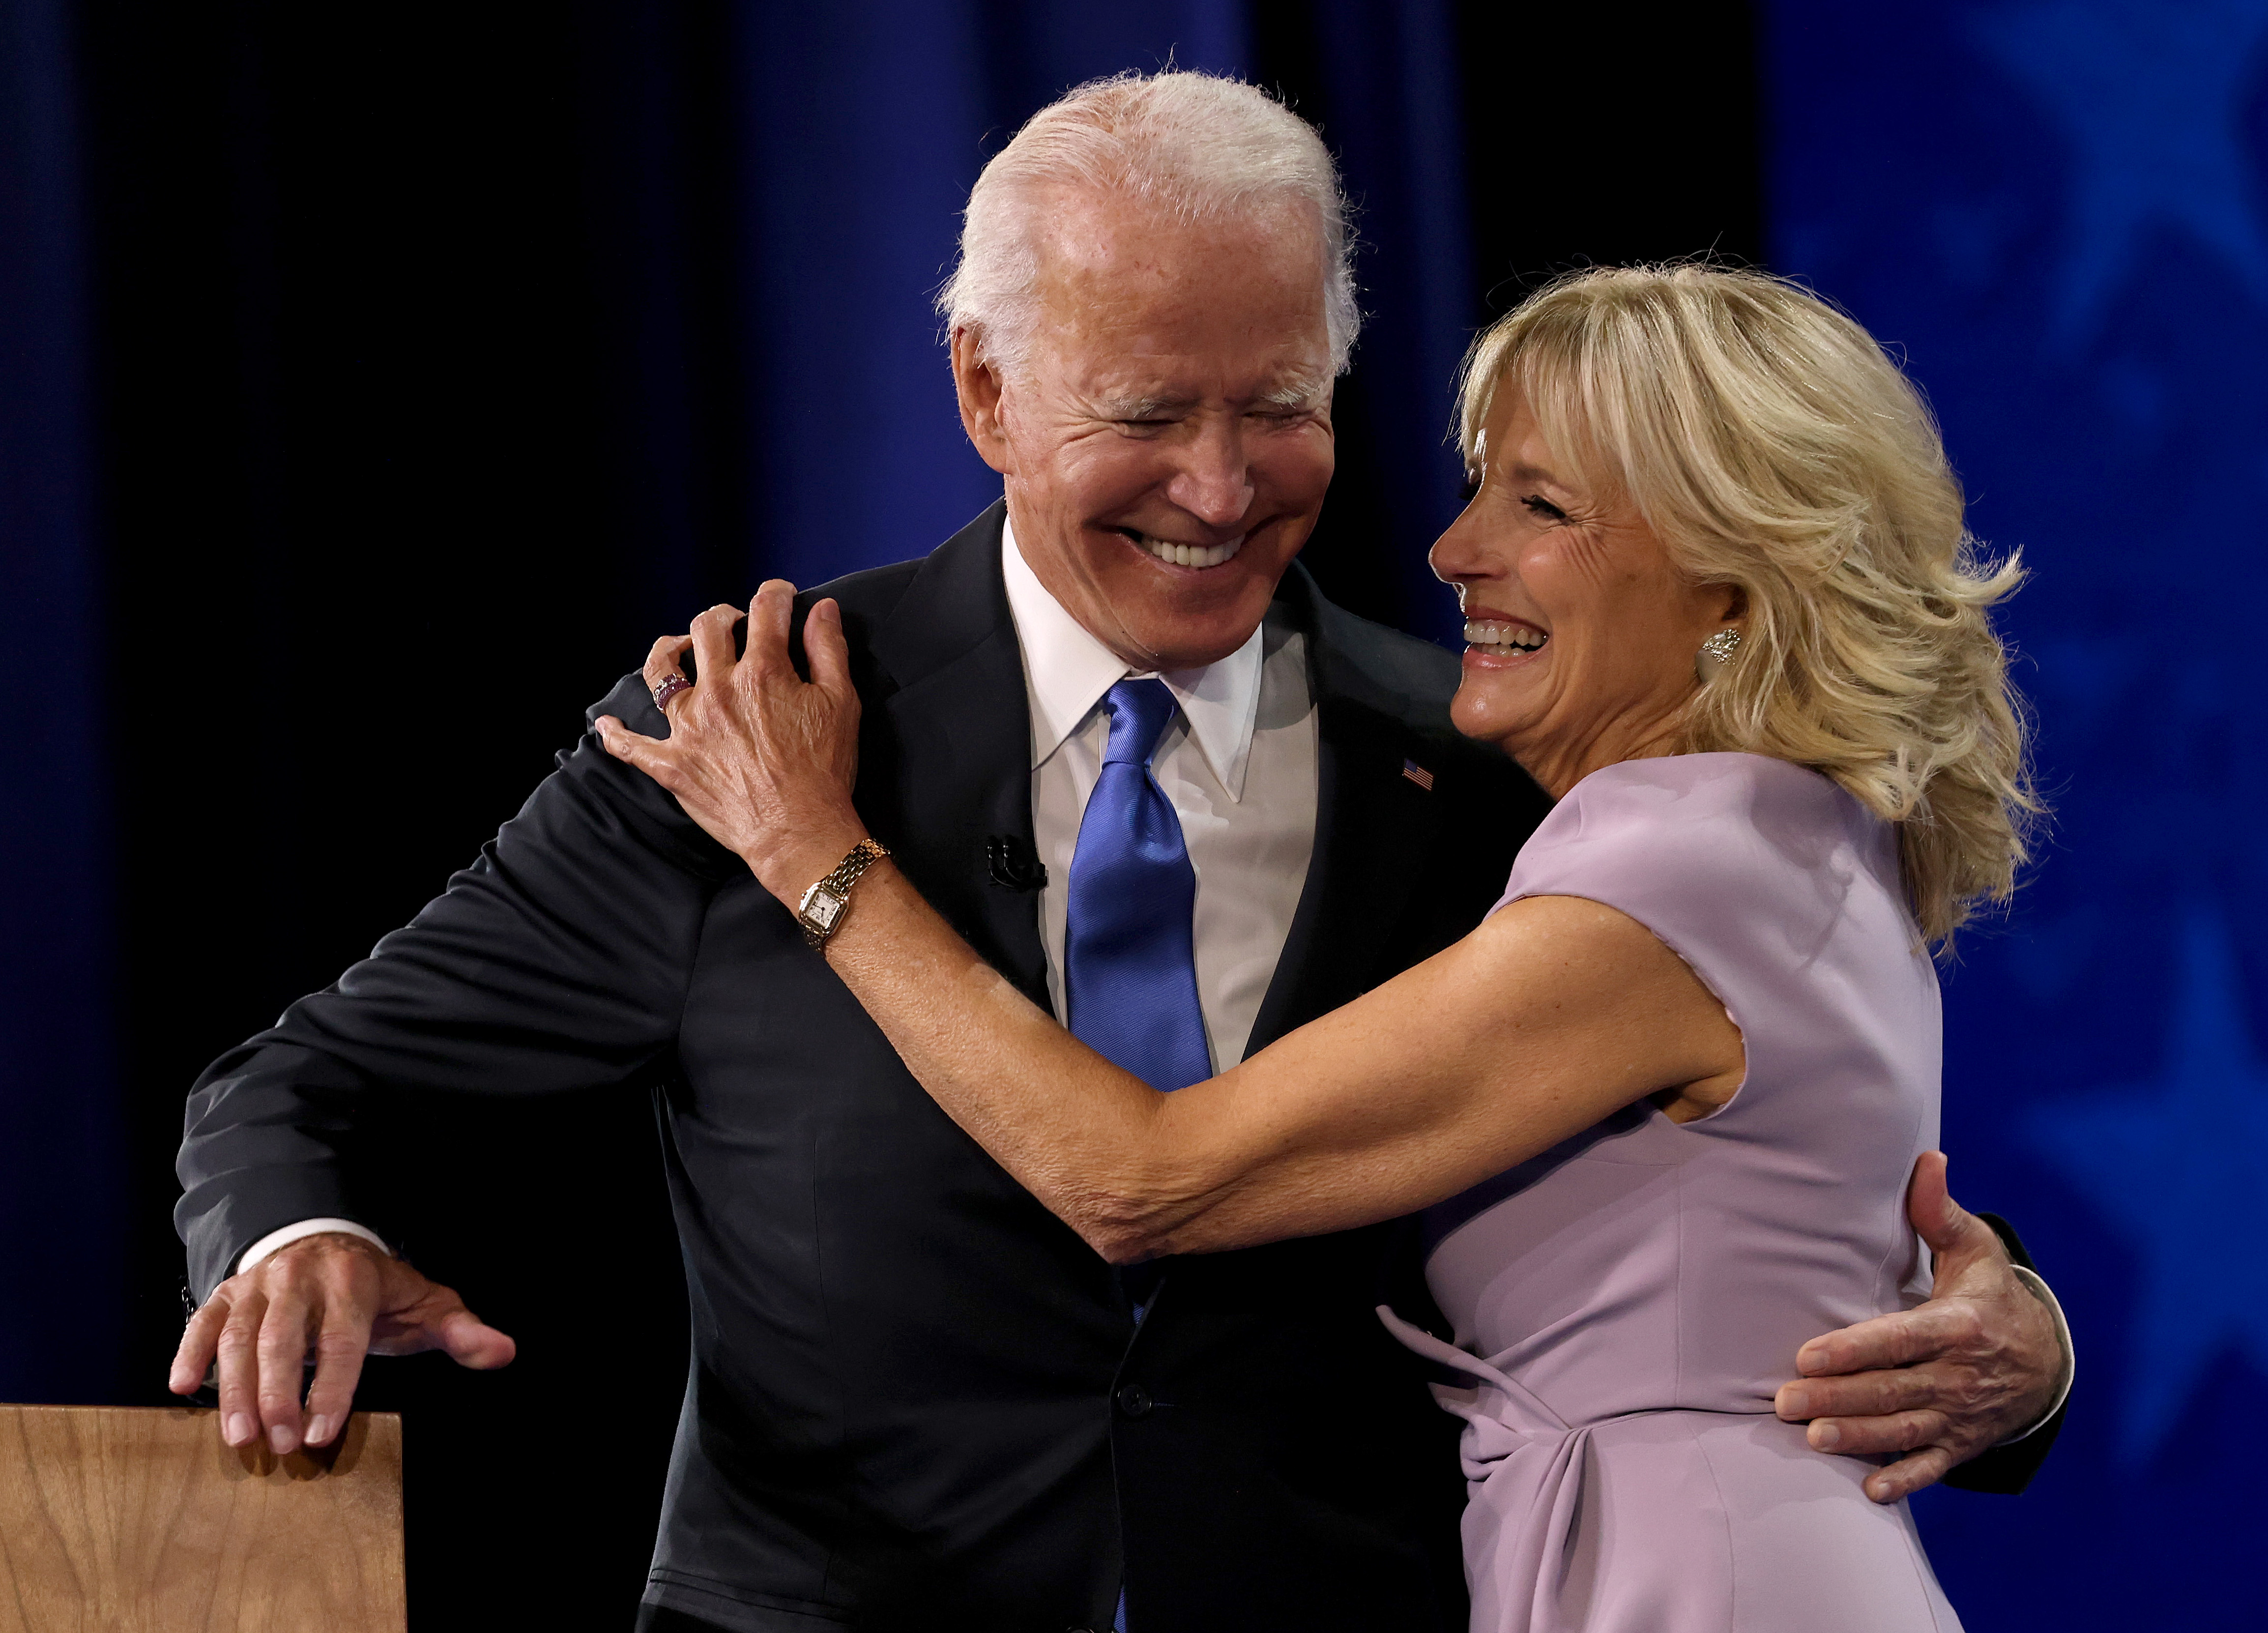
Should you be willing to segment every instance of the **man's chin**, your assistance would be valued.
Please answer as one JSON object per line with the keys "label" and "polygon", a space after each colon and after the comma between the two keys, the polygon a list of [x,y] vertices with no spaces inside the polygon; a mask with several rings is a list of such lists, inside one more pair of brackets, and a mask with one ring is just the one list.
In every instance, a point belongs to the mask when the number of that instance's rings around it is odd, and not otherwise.
{"label": "man's chin", "polygon": [[1195,583],[1160,594],[1154,587],[1139,598],[1138,615],[1128,620],[1129,634],[1144,651],[1152,654],[1151,666],[1167,671],[1202,667],[1240,651],[1261,623],[1274,593],[1276,579],[1245,572],[1220,584]]}

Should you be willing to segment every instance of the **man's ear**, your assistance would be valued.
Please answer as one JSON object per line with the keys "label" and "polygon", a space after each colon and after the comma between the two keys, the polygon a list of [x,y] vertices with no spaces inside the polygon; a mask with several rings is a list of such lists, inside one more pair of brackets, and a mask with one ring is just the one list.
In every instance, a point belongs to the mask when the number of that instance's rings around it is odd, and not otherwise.
{"label": "man's ear", "polygon": [[992,366],[981,359],[976,337],[968,327],[955,327],[951,335],[951,359],[961,416],[967,436],[989,467],[1005,475],[1012,474],[1010,451],[1000,413],[1003,391],[999,375]]}

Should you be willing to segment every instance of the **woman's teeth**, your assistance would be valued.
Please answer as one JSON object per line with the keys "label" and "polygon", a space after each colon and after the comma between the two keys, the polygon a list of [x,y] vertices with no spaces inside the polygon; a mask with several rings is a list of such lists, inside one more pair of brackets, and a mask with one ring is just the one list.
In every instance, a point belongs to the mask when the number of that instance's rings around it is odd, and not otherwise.
{"label": "woman's teeth", "polygon": [[1497,654],[1535,651],[1550,639],[1546,633],[1527,625],[1487,620],[1469,620],[1465,626],[1465,638],[1468,645]]}
{"label": "woman's teeth", "polygon": [[1129,531],[1128,536],[1159,560],[1172,564],[1194,568],[1209,568],[1224,563],[1238,554],[1244,541],[1242,535],[1223,545],[1206,547],[1174,543],[1155,539],[1148,535]]}

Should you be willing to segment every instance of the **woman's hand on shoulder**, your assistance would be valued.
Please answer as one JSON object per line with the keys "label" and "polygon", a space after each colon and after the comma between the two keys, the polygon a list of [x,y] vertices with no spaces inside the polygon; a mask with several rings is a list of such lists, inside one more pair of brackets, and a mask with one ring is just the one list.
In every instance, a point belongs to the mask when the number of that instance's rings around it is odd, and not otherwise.
{"label": "woman's hand on shoulder", "polygon": [[[767,889],[785,901],[834,867],[865,833],[853,805],[860,702],[850,679],[847,645],[836,603],[825,599],[814,605],[803,626],[810,680],[799,677],[788,651],[795,587],[776,579],[763,584],[747,608],[746,654],[735,654],[733,631],[741,610],[722,604],[698,615],[687,636],[661,637],[651,650],[643,672],[670,725],[667,739],[645,738],[610,715],[599,717],[595,725],[608,753],[653,777],[710,835],[740,857]],[[688,650],[696,658],[698,681],[685,679],[681,665]]]}

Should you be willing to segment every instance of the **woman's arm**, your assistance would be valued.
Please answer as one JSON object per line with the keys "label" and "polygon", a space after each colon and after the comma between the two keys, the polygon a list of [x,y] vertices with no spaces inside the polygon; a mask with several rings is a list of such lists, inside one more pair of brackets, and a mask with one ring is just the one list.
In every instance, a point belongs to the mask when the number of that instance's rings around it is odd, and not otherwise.
{"label": "woman's arm", "polygon": [[[1638,1099],[1659,1095],[1674,1115],[1695,1116],[1731,1097],[1744,1066],[1738,1031],[1688,967],[1642,926],[1613,908],[1572,897],[1533,898],[1500,911],[1460,944],[1207,1082],[1161,1094],[1079,1043],[974,953],[893,866],[869,871],[828,949],[828,960],[928,1092],[1026,1187],[1114,1262],[1223,1248],[1337,1229],[1409,1212],[1513,1166]],[[865,834],[847,797],[857,709],[832,605],[821,602],[806,628],[813,680],[800,681],[785,657],[790,592],[769,584],[751,606],[748,657],[733,659],[733,609],[714,609],[694,626],[702,684],[672,700],[672,739],[658,743],[602,720],[608,750],[650,772],[791,906]],[[654,680],[673,671],[686,642],[659,644]]]}
{"label": "woman's arm", "polygon": [[1213,1078],[1169,1094],[1158,1092],[1079,1043],[970,951],[895,870],[856,905],[829,948],[830,960],[926,1090],[1022,1183],[1114,1262],[1231,1247],[1366,1224],[1438,1202],[1553,1145],[1638,1099],[1693,1084],[1727,1099],[1742,1067],[1738,1033],[1689,969],[1643,927],[1615,909],[1573,897],[1532,898],[1500,911],[1462,943]]}

